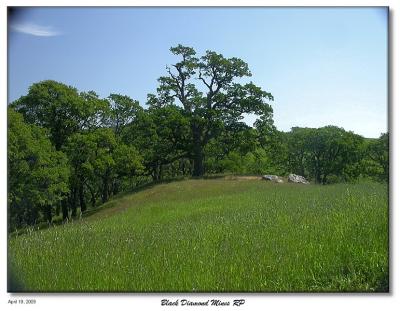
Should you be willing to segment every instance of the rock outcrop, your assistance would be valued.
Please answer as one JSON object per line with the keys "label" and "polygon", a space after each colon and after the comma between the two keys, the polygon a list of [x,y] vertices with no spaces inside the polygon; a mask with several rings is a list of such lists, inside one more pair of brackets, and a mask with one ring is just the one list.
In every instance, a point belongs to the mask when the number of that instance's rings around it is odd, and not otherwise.
{"label": "rock outcrop", "polygon": [[294,183],[309,184],[309,182],[302,176],[294,174],[289,174],[288,178],[288,182]]}

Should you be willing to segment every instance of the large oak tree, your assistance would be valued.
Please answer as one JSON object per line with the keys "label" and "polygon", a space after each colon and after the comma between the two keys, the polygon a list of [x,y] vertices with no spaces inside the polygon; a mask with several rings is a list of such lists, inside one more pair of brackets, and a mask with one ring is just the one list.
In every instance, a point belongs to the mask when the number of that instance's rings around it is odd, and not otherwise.
{"label": "large oak tree", "polygon": [[179,45],[170,49],[173,54],[179,57],[180,61],[167,68],[168,75],[159,78],[160,85],[157,90],[157,95],[150,94],[148,98],[151,107],[161,107],[171,105],[182,105],[186,117],[190,118],[191,142],[191,157],[194,163],[193,176],[201,176],[204,172],[204,148],[211,139],[219,135],[225,126],[240,122],[246,113],[253,113],[266,122],[272,122],[272,108],[267,102],[273,100],[273,96],[252,83],[240,84],[236,80],[243,77],[250,77],[251,73],[246,63],[238,58],[226,58],[222,55],[212,51],[206,51],[205,55],[197,58],[194,48]]}

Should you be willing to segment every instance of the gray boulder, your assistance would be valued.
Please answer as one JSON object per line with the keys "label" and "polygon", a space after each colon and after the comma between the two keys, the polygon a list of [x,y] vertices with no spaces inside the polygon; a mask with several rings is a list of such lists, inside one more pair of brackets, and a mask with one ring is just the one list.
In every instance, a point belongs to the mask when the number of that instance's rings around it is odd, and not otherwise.
{"label": "gray boulder", "polygon": [[309,184],[309,182],[302,176],[294,174],[289,174],[288,178],[288,182],[294,183]]}

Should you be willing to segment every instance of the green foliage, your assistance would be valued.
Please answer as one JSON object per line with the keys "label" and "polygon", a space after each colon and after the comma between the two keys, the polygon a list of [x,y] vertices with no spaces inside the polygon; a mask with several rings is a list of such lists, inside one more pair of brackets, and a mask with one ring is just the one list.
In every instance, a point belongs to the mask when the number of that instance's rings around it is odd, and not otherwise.
{"label": "green foliage", "polygon": [[87,107],[75,88],[63,84],[55,81],[47,80],[32,85],[29,89],[28,94],[15,101],[12,105],[17,111],[23,114],[26,121],[31,124],[35,124],[48,129],[50,134],[50,138],[57,150],[60,150],[70,135],[76,132],[82,127],[88,116],[88,110],[84,108]]}
{"label": "green foliage", "polygon": [[142,159],[135,147],[119,143],[113,153],[113,156],[115,164],[115,172],[119,177],[126,176],[132,176],[139,173],[143,170]]}
{"label": "green foliage", "polygon": [[146,172],[152,176],[154,180],[158,180],[162,179],[163,171],[165,167],[183,159],[187,156],[190,149],[189,133],[190,133],[188,118],[183,113],[181,108],[172,105],[158,108],[153,107],[139,114],[135,122],[131,123],[124,131],[124,140],[127,144],[131,144],[139,150],[143,156]]}
{"label": "green foliage", "polygon": [[130,97],[118,94],[111,94],[108,98],[110,110],[109,113],[109,119],[107,123],[108,126],[114,129],[116,135],[120,135],[123,127],[133,122],[137,116],[143,109],[140,107],[139,102],[132,99]]}
{"label": "green foliage", "polygon": [[287,134],[288,146],[288,165],[289,171],[299,175],[308,177],[309,174],[306,170],[307,160],[309,156],[309,153],[306,147],[307,142],[308,138],[311,134],[311,129],[305,128],[293,127],[291,132]]}
{"label": "green foliage", "polygon": [[[113,130],[106,128],[99,128],[90,132],[76,133],[70,137],[64,150],[68,156],[70,163],[72,172],[70,182],[70,188],[79,191],[81,212],[86,210],[86,194],[89,193],[93,208],[95,206],[100,194],[103,203],[107,201],[110,195],[115,194],[124,189],[122,185],[125,178],[130,178],[141,172],[143,168],[142,163],[142,159],[138,152],[133,146],[129,146],[117,141]],[[71,198],[73,209],[76,209],[76,198]],[[77,212],[73,210],[74,215]]]}
{"label": "green foliage", "polygon": [[119,143],[113,152],[113,157],[115,165],[113,169],[113,175],[112,186],[113,184],[112,194],[116,194],[120,192],[132,189],[132,185],[136,186],[135,182],[135,177],[142,174],[144,169],[143,161],[142,157],[134,146],[121,143]]}
{"label": "green foliage", "polygon": [[367,175],[374,176],[379,180],[382,180],[388,182],[389,180],[389,133],[384,133],[377,139],[373,139],[368,141],[367,143],[365,165]]}
{"label": "green foliage", "polygon": [[326,184],[330,180],[341,180],[348,181],[353,180],[361,174],[361,162],[363,158],[364,140],[362,137],[351,132],[347,132],[343,129],[333,126],[328,126],[317,129],[309,128],[295,128],[288,134],[289,162],[289,168],[296,173],[304,176],[311,177],[318,183]]}
{"label": "green foliage", "polygon": [[[69,158],[66,165],[64,153],[57,153],[63,160],[53,160],[51,153],[47,154],[49,147],[43,150],[43,158],[51,158],[55,165],[60,162],[60,169],[68,165],[70,173],[67,189],[68,196],[59,202],[43,202],[51,212],[47,212],[49,222],[55,212],[59,212],[59,205],[62,206],[63,219],[78,216],[78,204],[81,212],[86,211],[89,197],[94,207],[99,197],[105,202],[110,196],[122,190],[126,190],[124,181],[129,180],[127,184],[132,185],[132,178],[142,172],[142,159],[138,151],[132,146],[127,146],[120,141],[119,137],[126,126],[135,120],[136,116],[143,110],[137,102],[126,96],[112,93],[107,99],[100,99],[96,93],[92,91],[79,93],[76,89],[58,82],[47,80],[32,85],[27,94],[10,105],[23,115],[27,123],[32,124],[32,130],[39,126],[46,129],[51,142],[56,150],[64,152]],[[33,222],[40,221],[41,217],[38,213],[34,211]],[[49,183],[52,183],[51,178],[56,178],[57,174],[53,174],[49,179]],[[37,192],[41,193],[40,187]]]}
{"label": "green foliage", "polygon": [[[265,152],[268,160],[268,165],[264,166],[264,170],[259,172],[261,174],[270,173],[268,174],[283,175],[292,173],[289,168],[288,162],[289,152],[289,145],[286,133],[278,131],[269,121],[263,121],[255,124],[259,135],[258,140],[260,145]],[[257,159],[261,159],[263,156],[259,151]]]}
{"label": "green foliage", "polygon": [[80,122],[80,130],[92,130],[104,126],[109,118],[110,112],[109,102],[105,99],[100,99],[98,95],[93,91],[87,92],[81,92],[79,95],[83,103],[79,108],[82,118]]}
{"label": "green foliage", "polygon": [[[272,117],[272,107],[266,102],[274,99],[272,95],[264,91],[250,82],[244,85],[237,83],[235,79],[251,76],[248,66],[243,60],[236,58],[226,58],[222,55],[212,51],[208,51],[199,58],[195,57],[196,53],[193,48],[180,46],[171,48],[171,52],[182,59],[171,67],[167,67],[168,75],[159,79],[160,85],[157,90],[157,95],[149,95],[149,103],[151,107],[158,108],[165,106],[176,105],[176,100],[182,106],[186,116],[190,120],[191,142],[191,149],[190,158],[193,162],[193,176],[200,176],[204,174],[204,168],[203,163],[205,155],[205,148],[210,140],[219,136],[226,126],[233,126],[239,122],[245,113],[253,113],[266,119]],[[202,86],[194,83],[195,78],[201,82]]]}
{"label": "green foliage", "polygon": [[19,227],[33,224],[42,219],[44,219],[51,222],[57,204],[65,197],[68,192],[67,182],[69,174],[69,169],[67,165],[67,160],[64,154],[55,150],[47,136],[47,132],[43,129],[34,125],[29,125],[25,123],[22,115],[16,112],[12,108],[8,108],[8,180],[9,190],[8,194],[9,212],[9,230],[13,230]]}
{"label": "green foliage", "polygon": [[207,173],[214,173],[255,174],[261,175],[268,174],[284,175],[287,171],[287,144],[284,133],[277,131],[269,122],[265,123],[259,119],[255,128],[250,127],[243,123],[236,123],[225,128],[218,137],[210,140],[205,149],[205,154],[206,158],[205,165]]}
{"label": "green foliage", "polygon": [[9,254],[11,267],[24,291],[64,291],[203,292],[335,292],[352,291],[361,292],[388,291],[389,266],[388,255],[388,206],[387,185],[374,183],[320,186],[316,185],[273,184],[257,181],[221,180],[193,180],[164,184],[109,202],[102,211],[86,220],[13,238],[9,242]]}
{"label": "green foliage", "polygon": [[246,161],[245,156],[241,156],[238,152],[232,151],[227,154],[227,155],[221,162],[223,172],[238,174],[244,174],[246,171]]}

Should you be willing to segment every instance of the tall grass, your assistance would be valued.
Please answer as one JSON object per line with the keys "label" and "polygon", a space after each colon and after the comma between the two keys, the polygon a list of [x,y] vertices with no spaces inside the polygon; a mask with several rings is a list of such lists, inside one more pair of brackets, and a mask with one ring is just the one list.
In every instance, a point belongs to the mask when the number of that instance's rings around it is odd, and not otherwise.
{"label": "tall grass", "polygon": [[13,278],[14,290],[35,291],[153,291],[160,292],[248,291],[265,292],[352,291],[363,292],[388,290],[388,201],[387,186],[374,183],[324,186],[284,184],[271,184],[260,181],[190,180],[161,185],[109,202],[108,208],[82,221],[9,239],[9,268]]}

